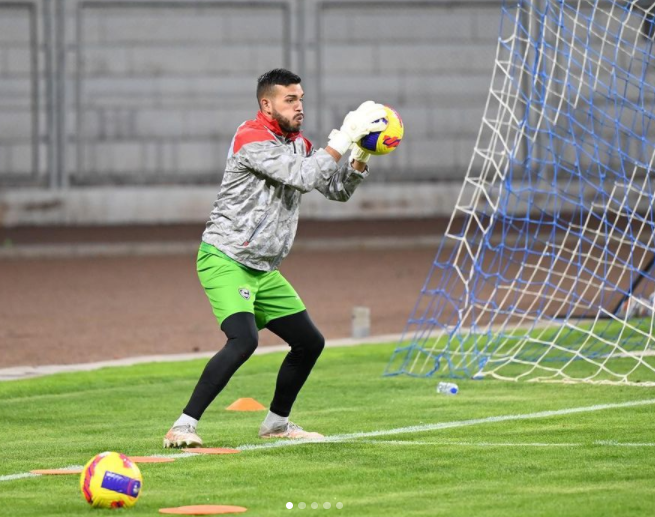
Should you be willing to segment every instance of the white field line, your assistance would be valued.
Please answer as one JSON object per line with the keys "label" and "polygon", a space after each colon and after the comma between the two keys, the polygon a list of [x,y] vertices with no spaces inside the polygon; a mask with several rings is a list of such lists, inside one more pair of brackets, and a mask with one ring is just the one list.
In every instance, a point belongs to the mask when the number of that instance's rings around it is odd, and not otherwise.
{"label": "white field line", "polygon": [[[617,409],[655,404],[655,398],[635,401],[604,404],[566,409],[545,411],[523,414],[497,416],[475,419],[429,424],[384,430],[328,436],[317,440],[278,441],[261,444],[248,444],[235,447],[242,451],[258,450],[321,443],[337,443],[350,442],[365,438],[422,432],[511,421],[545,418],[597,411],[609,409]],[[30,473],[20,473],[0,476],[0,482],[36,476]],[[178,458],[189,457],[199,455],[192,453],[180,453],[168,455],[155,455],[159,457],[173,457]],[[601,442],[605,445],[620,445],[616,442]],[[631,446],[640,446],[643,444],[631,444]]]}
{"label": "white field line", "polygon": [[633,443],[619,442],[612,440],[606,441],[596,441],[592,443],[595,445],[611,446],[626,447],[655,447],[655,443]]}
{"label": "white field line", "polygon": [[[25,473],[13,474],[0,476],[0,482],[6,481],[10,481],[24,478],[35,477],[39,477],[43,474],[36,474],[29,472]],[[196,453],[182,452],[183,453],[167,454],[157,454],[151,455],[148,457],[157,458],[184,458],[196,456],[200,455]],[[80,469],[84,467],[83,465],[72,465],[65,467],[61,468],[61,470],[76,470]]]}
{"label": "white field line", "polygon": [[[183,452],[184,453],[166,454],[154,454],[147,457],[156,458],[164,458],[166,459],[171,458],[175,459],[179,458],[183,458],[197,456],[198,454],[199,453]],[[132,456],[137,456],[136,454]]]}
{"label": "white field line", "polygon": [[655,356],[655,350],[648,350],[646,351],[628,352],[612,355],[608,354],[603,357],[610,357],[608,356],[619,358],[642,357],[646,357]]}
{"label": "white field line", "polygon": [[342,442],[374,437],[423,432],[485,424],[490,424],[509,421],[524,420],[598,411],[608,409],[615,409],[655,404],[655,398],[636,401],[617,403],[603,404],[583,407],[546,411],[524,414],[497,416],[475,419],[429,424],[384,430],[328,436],[317,440],[291,441],[278,441],[262,444],[241,445],[235,448],[242,450],[255,450],[289,446],[294,446],[311,443],[327,443]]}
{"label": "white field line", "polygon": [[[26,473],[14,474],[4,476],[0,476],[0,481],[8,481],[25,478],[32,477],[38,477],[42,474],[36,474],[29,472]],[[78,470],[84,467],[82,465],[72,465],[65,467],[61,468],[60,470]]]}
{"label": "white field line", "polygon": [[10,481],[25,478],[34,477],[38,477],[41,475],[39,474],[28,473],[30,472],[26,473],[12,474],[8,475],[0,476],[0,482],[5,481]]}
{"label": "white field line", "polygon": [[407,446],[418,445],[441,446],[459,446],[482,447],[575,447],[585,445],[581,443],[514,443],[500,442],[496,443],[492,442],[459,442],[437,441],[383,440],[351,440],[343,443],[362,443],[376,445],[392,445]]}
{"label": "white field line", "polygon": [[573,443],[549,443],[531,442],[527,443],[493,442],[461,442],[437,441],[383,440],[352,440],[341,443],[361,443],[379,445],[394,445],[409,446],[418,445],[441,446],[490,447],[542,447],[546,448],[553,447],[577,447],[600,446],[623,447],[655,447],[655,443],[648,442],[642,443],[623,443],[611,440],[609,441],[601,441]]}

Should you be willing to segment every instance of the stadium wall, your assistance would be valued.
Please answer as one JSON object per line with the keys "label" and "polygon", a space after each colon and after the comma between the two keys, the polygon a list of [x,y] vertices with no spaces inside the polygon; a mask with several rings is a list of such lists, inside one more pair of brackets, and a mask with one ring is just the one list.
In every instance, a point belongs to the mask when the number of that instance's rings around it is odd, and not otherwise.
{"label": "stadium wall", "polygon": [[[162,217],[186,222],[197,205],[203,220],[219,185],[229,143],[238,124],[255,114],[254,84],[258,74],[281,65],[300,73],[307,96],[305,134],[320,146],[331,129],[339,125],[344,115],[368,97],[392,105],[402,113],[406,127],[405,141],[393,155],[372,161],[373,175],[346,209],[310,196],[303,205],[303,217],[378,217],[381,210],[389,217],[449,214],[467,168],[484,109],[493,64],[500,17],[500,1],[490,1],[299,1],[138,0],[130,1],[82,0],[0,1],[0,215],[1,225],[125,222],[159,222]],[[174,199],[163,216],[157,198]]]}

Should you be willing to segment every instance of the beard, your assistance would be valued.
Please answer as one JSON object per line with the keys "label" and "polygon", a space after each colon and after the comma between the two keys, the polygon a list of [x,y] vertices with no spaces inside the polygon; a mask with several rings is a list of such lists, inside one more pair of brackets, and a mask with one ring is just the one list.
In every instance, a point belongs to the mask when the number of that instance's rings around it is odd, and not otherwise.
{"label": "beard", "polygon": [[283,131],[288,133],[293,132],[298,132],[302,124],[302,120],[291,120],[285,117],[278,112],[274,108],[272,111],[272,117],[278,124]]}

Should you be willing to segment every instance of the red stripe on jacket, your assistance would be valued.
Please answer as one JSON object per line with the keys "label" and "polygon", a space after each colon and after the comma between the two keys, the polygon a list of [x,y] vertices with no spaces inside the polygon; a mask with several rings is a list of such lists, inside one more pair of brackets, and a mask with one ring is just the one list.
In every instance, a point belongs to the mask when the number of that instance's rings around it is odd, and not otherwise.
{"label": "red stripe on jacket", "polygon": [[[256,120],[249,120],[240,126],[235,136],[232,152],[235,154],[245,145],[256,142],[276,141],[274,134],[282,136],[284,134],[275,120],[269,119],[261,112],[258,112]],[[307,155],[309,155],[312,149],[312,143],[299,132],[293,132],[286,135],[288,139],[294,141],[300,138],[304,140]]]}
{"label": "red stripe on jacket", "polygon": [[247,121],[238,129],[234,139],[233,150],[235,154],[245,145],[256,142],[275,141],[275,136],[269,131],[267,129],[255,124],[255,121]]}

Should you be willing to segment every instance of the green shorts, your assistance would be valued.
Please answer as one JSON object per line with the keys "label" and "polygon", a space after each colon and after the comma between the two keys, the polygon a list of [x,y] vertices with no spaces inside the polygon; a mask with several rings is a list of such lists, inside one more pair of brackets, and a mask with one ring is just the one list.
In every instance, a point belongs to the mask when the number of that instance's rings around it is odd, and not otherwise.
{"label": "green shorts", "polygon": [[279,271],[260,271],[249,268],[235,261],[211,245],[203,242],[200,247],[197,258],[197,268],[198,276],[212,307],[219,324],[233,314],[240,312],[249,312],[254,314],[258,329],[264,328],[271,320],[297,313],[305,310],[305,306],[291,285]]}

